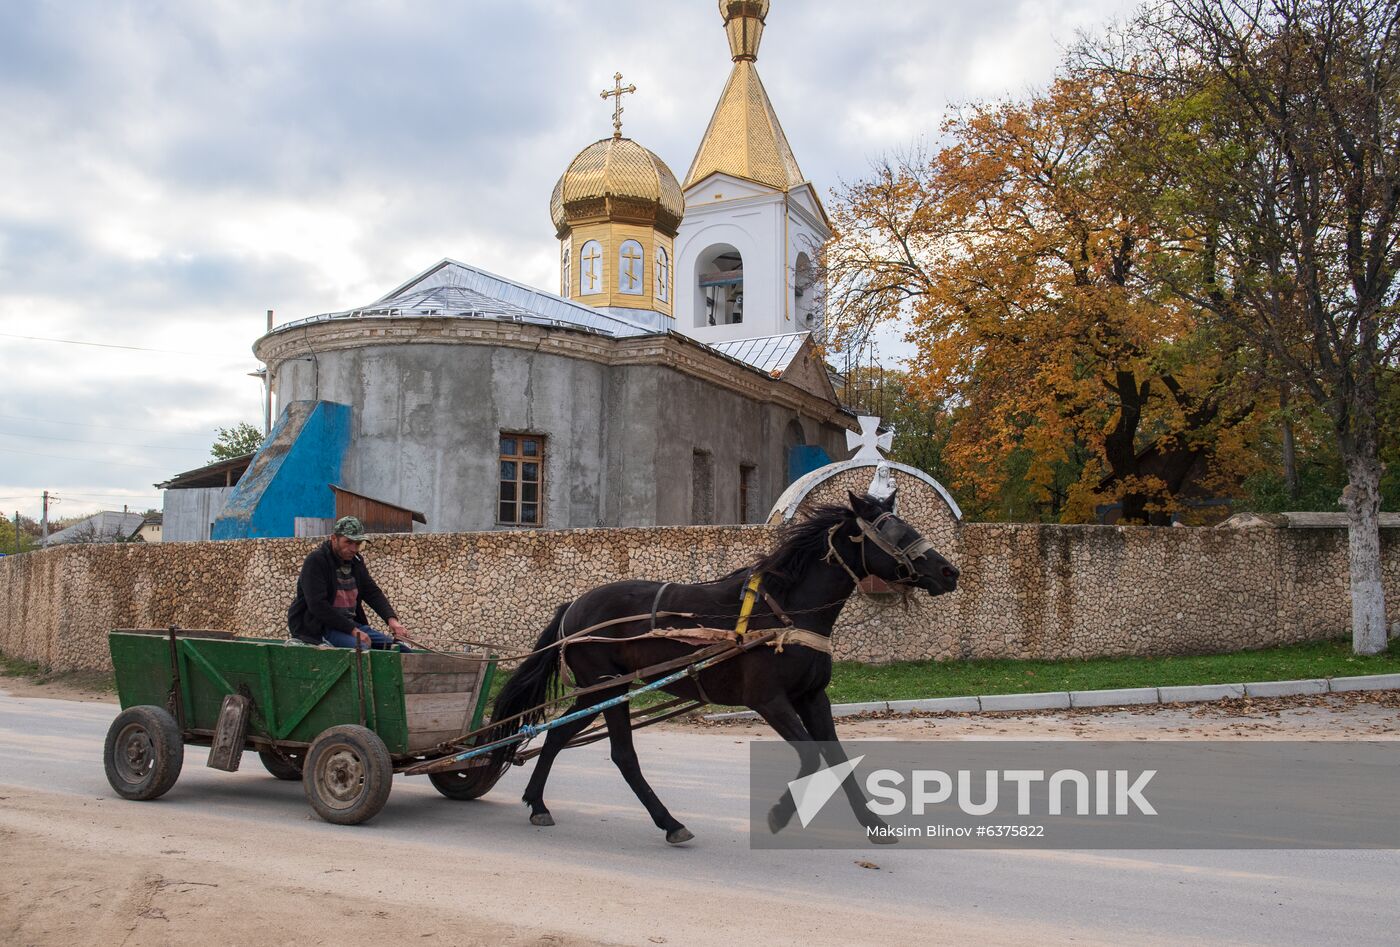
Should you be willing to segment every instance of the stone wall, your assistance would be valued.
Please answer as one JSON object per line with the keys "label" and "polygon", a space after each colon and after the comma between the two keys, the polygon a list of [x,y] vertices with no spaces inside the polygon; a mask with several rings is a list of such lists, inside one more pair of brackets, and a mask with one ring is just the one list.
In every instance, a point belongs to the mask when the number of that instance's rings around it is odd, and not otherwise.
{"label": "stone wall", "polygon": [[[951,596],[913,598],[907,608],[852,600],[836,630],[836,657],[873,662],[927,658],[1054,657],[1226,651],[1338,635],[1349,630],[1345,532],[1331,529],[1229,529],[957,524],[944,507],[911,490],[899,507],[962,571],[961,588]],[[248,634],[281,636],[301,559],[316,540],[279,539],[224,542],[69,546],[0,559],[0,652],[62,670],[108,668],[105,633],[113,627],[225,628]],[[490,640],[521,648],[533,642],[557,604],[592,586],[627,576],[679,581],[713,578],[750,561],[773,541],[773,527],[757,526],[398,535],[378,537],[368,550],[369,565],[413,633],[440,647],[462,639]],[[1382,544],[1390,621],[1400,620],[1400,530],[1384,530]],[[834,499],[849,485],[830,481],[815,500]]]}

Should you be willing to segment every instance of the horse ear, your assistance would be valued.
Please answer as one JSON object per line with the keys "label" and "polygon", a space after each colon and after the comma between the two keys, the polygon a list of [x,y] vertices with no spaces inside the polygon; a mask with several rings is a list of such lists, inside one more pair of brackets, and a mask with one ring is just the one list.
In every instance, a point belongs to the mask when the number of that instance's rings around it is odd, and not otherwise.
{"label": "horse ear", "polygon": [[897,488],[894,488],[888,496],[879,502],[879,505],[887,512],[893,513],[897,497]]}
{"label": "horse ear", "polygon": [[849,500],[851,509],[859,516],[866,519],[872,519],[879,514],[872,515],[872,506],[878,506],[871,503],[869,497],[858,495],[851,491],[848,491]]}

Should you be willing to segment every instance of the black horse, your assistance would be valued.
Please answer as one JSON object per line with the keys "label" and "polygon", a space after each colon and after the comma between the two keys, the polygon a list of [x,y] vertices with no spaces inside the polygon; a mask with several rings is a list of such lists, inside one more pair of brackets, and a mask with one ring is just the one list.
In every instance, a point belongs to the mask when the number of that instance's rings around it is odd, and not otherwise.
{"label": "black horse", "polygon": [[[498,695],[492,718],[509,727],[541,719],[540,708],[559,676],[561,661],[552,644],[571,634],[630,615],[647,617],[589,632],[587,636],[637,640],[567,644],[564,660],[581,688],[597,684],[694,652],[695,645],[644,635],[662,614],[661,626],[672,628],[735,628],[751,575],[762,576],[748,624],[750,632],[785,628],[784,618],[824,639],[825,648],[789,642],[781,649],[761,646],[697,673],[698,681],[686,678],[664,688],[674,696],[750,707],[800,752],[802,776],[821,766],[815,741],[824,741],[830,766],[843,762],[826,692],[833,666],[828,641],[835,621],[859,580],[871,575],[901,587],[937,595],[955,590],[959,572],[910,526],[893,515],[894,496],[882,501],[850,494],[850,506],[819,507],[806,519],[785,527],[776,549],[753,565],[712,582],[690,585],[627,580],[595,588],[560,607],[536,644],[536,653],[522,664]],[[604,711],[613,762],[671,844],[678,844],[694,837],[662,804],[643,776],[633,744],[628,705],[621,704]],[[592,718],[586,717],[549,731],[523,796],[533,825],[554,824],[542,794],[556,755]],[[770,829],[779,831],[796,812],[791,794],[786,792],[769,814]],[[582,696],[568,711],[581,710],[627,691],[627,682]],[[853,778],[844,783],[856,815],[867,825],[876,825]],[[495,761],[502,766],[514,751],[503,747]]]}

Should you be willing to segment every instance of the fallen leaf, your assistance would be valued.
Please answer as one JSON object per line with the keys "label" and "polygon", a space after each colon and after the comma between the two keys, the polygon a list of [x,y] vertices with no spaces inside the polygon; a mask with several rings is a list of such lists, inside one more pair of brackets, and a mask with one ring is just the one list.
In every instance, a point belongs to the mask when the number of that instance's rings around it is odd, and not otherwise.
{"label": "fallen leaf", "polygon": [[867,869],[880,870],[880,866],[872,862],[865,860],[855,860],[855,864],[860,867]]}

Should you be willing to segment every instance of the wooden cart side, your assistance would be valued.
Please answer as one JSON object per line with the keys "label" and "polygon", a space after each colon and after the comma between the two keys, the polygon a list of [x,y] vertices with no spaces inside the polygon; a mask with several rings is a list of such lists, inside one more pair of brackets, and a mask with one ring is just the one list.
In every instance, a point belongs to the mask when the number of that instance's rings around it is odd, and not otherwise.
{"label": "wooden cart side", "polygon": [[428,751],[473,730],[478,724],[494,664],[481,655],[414,652],[402,656],[404,702],[410,754]]}
{"label": "wooden cart side", "polygon": [[[328,727],[362,721],[379,735],[392,754],[408,752],[402,676],[397,653],[288,647],[279,640],[177,635],[172,663],[169,636],[117,630],[108,636],[122,707],[144,704],[171,707],[186,732],[187,742],[201,742],[213,733],[224,696],[241,692],[252,699],[254,707],[249,729],[249,744],[307,745]],[[178,702],[171,701],[177,674],[179,679]]]}

